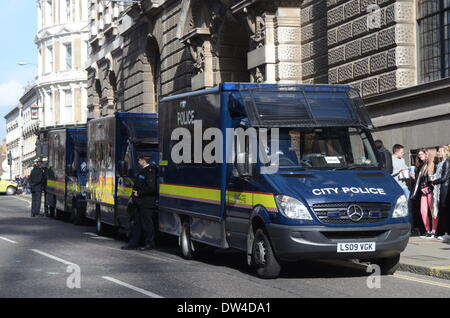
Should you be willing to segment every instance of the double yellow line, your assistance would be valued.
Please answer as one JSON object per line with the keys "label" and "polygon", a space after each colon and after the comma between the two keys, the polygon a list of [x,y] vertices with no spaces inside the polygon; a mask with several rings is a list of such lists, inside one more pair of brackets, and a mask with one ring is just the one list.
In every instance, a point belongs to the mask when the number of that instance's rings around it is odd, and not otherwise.
{"label": "double yellow line", "polygon": [[[436,286],[450,289],[450,284],[433,281],[404,275],[398,274],[394,274],[393,277],[401,279],[406,280],[412,281],[424,284],[432,285]],[[450,269],[450,267],[449,266],[445,266],[445,269]],[[444,266],[441,266],[443,267],[439,269],[444,269]]]}

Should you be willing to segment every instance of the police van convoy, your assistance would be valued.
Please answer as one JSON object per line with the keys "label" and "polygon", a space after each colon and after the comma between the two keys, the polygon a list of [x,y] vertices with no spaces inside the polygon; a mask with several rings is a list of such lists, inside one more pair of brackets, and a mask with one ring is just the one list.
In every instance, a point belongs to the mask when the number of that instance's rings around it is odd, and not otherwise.
{"label": "police van convoy", "polygon": [[138,153],[149,154],[156,163],[158,159],[158,120],[156,114],[126,113],[116,113],[116,114],[101,118],[88,121],[88,151],[87,155],[89,172],[86,189],[87,201],[86,218],[96,221],[97,231],[100,235],[109,229],[124,229],[129,233],[130,214],[133,208],[131,197],[134,180],[139,170],[137,157]]}
{"label": "police van convoy", "polygon": [[[164,98],[159,102],[159,114],[120,113],[88,122],[86,217],[96,221],[98,234],[105,233],[105,225],[128,229],[133,181],[138,171],[137,154],[141,152],[150,154],[155,162],[159,162],[159,231],[179,237],[182,254],[185,258],[192,258],[205,247],[238,249],[247,254],[247,260],[262,278],[278,277],[283,263],[314,258],[359,259],[379,264],[383,274],[391,274],[397,269],[400,255],[409,240],[408,204],[401,188],[381,167],[371,134],[372,123],[357,92],[345,85],[289,85],[222,83],[218,87]],[[64,209],[60,199],[57,209]]]}
{"label": "police van convoy", "polygon": [[87,139],[86,132],[86,128],[62,128],[48,131],[48,160],[47,183],[47,194],[46,203],[49,207],[49,212],[57,218],[61,218],[63,213],[69,213],[72,221],[76,224],[81,224],[85,213],[86,203],[84,190],[85,190],[87,172],[86,153],[86,143]]}
{"label": "police van convoy", "polygon": [[[402,190],[390,175],[384,172],[378,161],[371,133],[372,123],[357,92],[347,86],[242,84],[224,83],[215,88],[163,98],[159,104],[160,136],[160,174],[159,223],[160,231],[179,236],[183,257],[192,258],[203,244],[219,248],[235,248],[248,254],[248,263],[254,266],[258,275],[264,278],[278,277],[283,263],[311,258],[361,259],[378,264],[383,274],[392,274],[398,266],[400,254],[405,248],[409,239],[408,204]],[[239,132],[256,130],[259,136],[250,133],[243,138],[247,143],[235,142],[237,134],[229,134],[230,129]],[[257,156],[250,150],[259,149]],[[276,133],[278,138],[270,138]]]}

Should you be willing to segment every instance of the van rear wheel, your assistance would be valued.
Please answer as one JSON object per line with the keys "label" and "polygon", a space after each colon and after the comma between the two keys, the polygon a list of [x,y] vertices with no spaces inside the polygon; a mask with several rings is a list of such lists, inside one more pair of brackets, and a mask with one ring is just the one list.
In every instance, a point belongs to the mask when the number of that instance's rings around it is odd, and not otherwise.
{"label": "van rear wheel", "polygon": [[188,222],[183,222],[180,237],[180,242],[181,250],[183,258],[190,260],[194,259],[194,254],[192,242],[191,238],[190,227]]}
{"label": "van rear wheel", "polygon": [[97,213],[96,220],[96,230],[98,235],[101,236],[105,236],[106,234],[106,226],[101,220],[100,213]]}
{"label": "van rear wheel", "polygon": [[266,279],[270,279],[277,278],[281,271],[281,266],[276,258],[266,232],[261,228],[256,231],[253,243],[252,252],[252,263],[258,275],[262,278]]}

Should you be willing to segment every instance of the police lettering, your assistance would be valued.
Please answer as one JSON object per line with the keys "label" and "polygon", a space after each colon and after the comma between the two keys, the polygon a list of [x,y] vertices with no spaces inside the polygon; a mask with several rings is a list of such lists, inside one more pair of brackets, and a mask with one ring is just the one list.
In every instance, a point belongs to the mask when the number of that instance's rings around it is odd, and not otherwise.
{"label": "police lettering", "polygon": [[313,188],[312,193],[317,196],[324,195],[337,194],[341,193],[348,194],[363,194],[382,195],[386,195],[385,189],[381,188],[375,188],[347,187],[343,187],[341,188],[324,188],[314,189]]}
{"label": "police lettering", "polygon": [[189,110],[191,111],[186,111],[178,112],[177,115],[177,122],[179,126],[191,125],[194,124],[195,115],[195,111],[193,110]]}

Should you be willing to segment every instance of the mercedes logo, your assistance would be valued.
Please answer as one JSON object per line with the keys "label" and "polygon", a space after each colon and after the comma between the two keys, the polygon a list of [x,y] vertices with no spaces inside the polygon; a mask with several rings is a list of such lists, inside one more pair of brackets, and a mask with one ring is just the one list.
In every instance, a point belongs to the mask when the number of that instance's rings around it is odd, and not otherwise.
{"label": "mercedes logo", "polygon": [[347,214],[350,220],[354,222],[358,222],[363,218],[364,214],[363,210],[360,206],[356,205],[350,205],[347,210]]}

